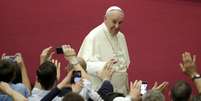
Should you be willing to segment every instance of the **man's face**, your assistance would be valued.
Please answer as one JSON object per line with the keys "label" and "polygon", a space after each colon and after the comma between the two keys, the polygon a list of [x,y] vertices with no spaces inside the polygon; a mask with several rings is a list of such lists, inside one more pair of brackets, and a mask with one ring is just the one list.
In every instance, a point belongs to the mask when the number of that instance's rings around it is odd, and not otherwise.
{"label": "man's face", "polygon": [[124,14],[120,11],[111,11],[110,13],[105,16],[105,20],[104,21],[109,31],[112,35],[116,35],[120,30],[120,26],[123,21],[124,17]]}

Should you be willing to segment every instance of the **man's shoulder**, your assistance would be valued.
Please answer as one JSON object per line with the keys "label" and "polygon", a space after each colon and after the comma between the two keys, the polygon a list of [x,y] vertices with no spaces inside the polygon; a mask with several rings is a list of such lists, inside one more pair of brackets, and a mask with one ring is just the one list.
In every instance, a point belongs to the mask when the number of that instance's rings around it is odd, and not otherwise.
{"label": "man's shoulder", "polygon": [[45,90],[34,87],[31,92],[32,94],[29,98],[30,101],[35,101],[36,99],[40,99],[44,97],[44,96],[50,92],[49,90]]}
{"label": "man's shoulder", "polygon": [[25,85],[22,83],[18,83],[16,84],[11,84],[11,87],[14,89],[19,90],[23,90],[27,89]]}
{"label": "man's shoulder", "polygon": [[28,88],[22,83],[18,83],[16,84],[10,84],[11,88],[12,88],[16,91],[19,92],[26,97],[30,95],[30,92]]}
{"label": "man's shoulder", "polygon": [[104,31],[101,25],[100,25],[90,31],[86,37],[92,39],[96,39],[102,37],[103,37],[104,33],[103,35]]}

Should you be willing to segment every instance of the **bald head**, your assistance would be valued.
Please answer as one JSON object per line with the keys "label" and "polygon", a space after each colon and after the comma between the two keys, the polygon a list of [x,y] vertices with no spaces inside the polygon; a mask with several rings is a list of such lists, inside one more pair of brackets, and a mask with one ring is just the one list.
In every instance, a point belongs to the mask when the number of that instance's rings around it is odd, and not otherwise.
{"label": "bald head", "polygon": [[120,30],[120,26],[123,21],[124,17],[124,14],[122,9],[116,6],[111,6],[113,7],[108,8],[105,15],[104,22],[109,32],[113,35],[117,35],[117,34]]}

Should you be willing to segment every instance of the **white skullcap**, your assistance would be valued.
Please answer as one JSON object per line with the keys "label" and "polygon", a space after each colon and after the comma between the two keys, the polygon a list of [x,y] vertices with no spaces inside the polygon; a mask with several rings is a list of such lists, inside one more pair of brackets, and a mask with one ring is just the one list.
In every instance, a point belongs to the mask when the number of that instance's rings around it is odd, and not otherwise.
{"label": "white skullcap", "polygon": [[105,14],[106,15],[110,12],[114,10],[117,10],[123,12],[123,11],[120,7],[116,6],[112,6],[108,8]]}

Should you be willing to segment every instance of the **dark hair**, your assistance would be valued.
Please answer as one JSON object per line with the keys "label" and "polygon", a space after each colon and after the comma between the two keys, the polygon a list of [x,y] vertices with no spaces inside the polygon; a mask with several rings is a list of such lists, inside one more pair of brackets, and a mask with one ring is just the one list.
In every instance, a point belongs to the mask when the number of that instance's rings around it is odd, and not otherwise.
{"label": "dark hair", "polygon": [[111,92],[113,93],[109,93],[103,97],[104,101],[113,101],[114,98],[119,97],[125,97],[125,95],[121,93],[115,92]]}
{"label": "dark hair", "polygon": [[158,90],[150,90],[142,96],[142,100],[145,101],[165,101],[165,98],[163,94],[161,94],[163,93]]}
{"label": "dark hair", "polygon": [[45,62],[39,66],[39,67],[37,71],[37,77],[39,78],[37,78],[43,89],[48,90],[52,88],[56,81],[56,74],[57,76],[56,66],[51,62],[47,61]]}
{"label": "dark hair", "polygon": [[84,101],[83,97],[76,93],[71,92],[71,93],[66,94],[63,99],[62,101]]}
{"label": "dark hair", "polygon": [[16,72],[15,77],[12,82],[12,83],[17,84],[18,83],[22,83],[22,77],[21,70],[20,66],[16,63],[15,64],[15,70]]}
{"label": "dark hair", "polygon": [[190,98],[192,91],[191,86],[185,81],[177,81],[175,85],[172,87],[171,92],[171,96],[173,101],[188,101]]}
{"label": "dark hair", "polygon": [[15,77],[16,72],[15,68],[16,64],[12,62],[5,60],[0,60],[0,81],[8,82],[6,83],[12,82],[12,81]]}

